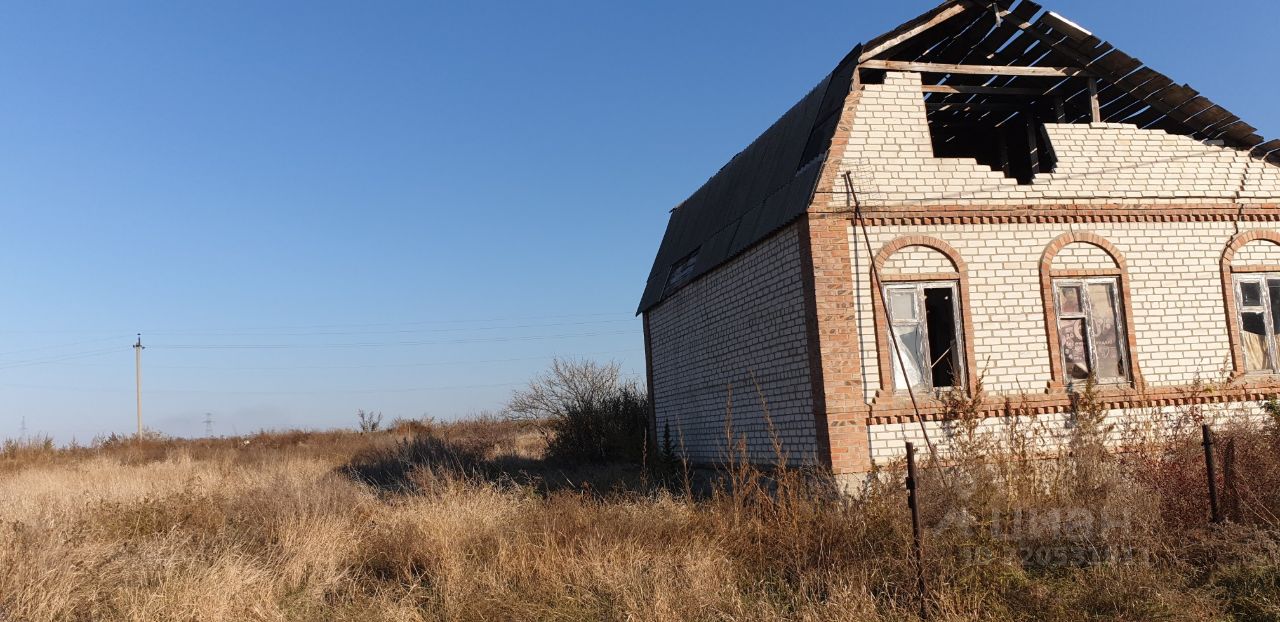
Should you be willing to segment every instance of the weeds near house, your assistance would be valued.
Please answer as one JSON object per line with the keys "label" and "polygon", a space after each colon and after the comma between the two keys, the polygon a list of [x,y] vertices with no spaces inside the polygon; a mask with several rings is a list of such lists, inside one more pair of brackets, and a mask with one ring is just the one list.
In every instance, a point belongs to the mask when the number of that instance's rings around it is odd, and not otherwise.
{"label": "weeds near house", "polygon": [[[746,460],[745,444],[704,489],[664,478],[645,478],[636,464],[581,465],[547,460],[544,430],[530,422],[483,418],[466,422],[402,421],[378,432],[278,433],[221,439],[102,439],[85,448],[3,445],[0,461],[0,620],[914,620],[918,609],[901,463],[884,465],[856,496],[842,496],[822,473],[792,465],[765,471]],[[1204,463],[1195,439],[1178,438],[1129,453],[1075,451],[1091,444],[1088,424],[1059,452],[1047,452],[1043,427],[1024,404],[1005,402],[1006,417],[957,423],[949,435],[961,441],[940,467],[923,469],[922,496],[931,620],[1272,620],[1280,616],[1280,428],[1221,427],[1220,440],[1249,471],[1223,487],[1230,523],[1209,527],[1204,497]],[[978,393],[952,403],[958,417],[993,399]],[[659,443],[659,454],[679,454],[679,439]],[[1078,408],[1087,418],[1094,407],[1083,398]]]}

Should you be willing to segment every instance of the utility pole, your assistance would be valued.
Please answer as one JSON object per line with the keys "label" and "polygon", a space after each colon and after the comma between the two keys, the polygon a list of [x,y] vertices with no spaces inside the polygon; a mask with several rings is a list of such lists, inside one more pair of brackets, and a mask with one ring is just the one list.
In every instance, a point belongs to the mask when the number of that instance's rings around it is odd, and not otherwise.
{"label": "utility pole", "polygon": [[141,351],[146,347],[142,345],[140,332],[137,337],[137,341],[134,345],[135,353],[136,404],[137,404],[137,439],[141,441],[143,434],[142,406],[141,393]]}
{"label": "utility pole", "polygon": [[206,437],[213,437],[213,418],[212,413],[206,413],[204,420]]}

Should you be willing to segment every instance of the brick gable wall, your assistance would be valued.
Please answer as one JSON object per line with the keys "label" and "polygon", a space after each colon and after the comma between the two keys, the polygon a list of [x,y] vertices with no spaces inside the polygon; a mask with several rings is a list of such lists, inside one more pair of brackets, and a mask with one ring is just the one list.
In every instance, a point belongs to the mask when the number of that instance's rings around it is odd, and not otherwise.
{"label": "brick gable wall", "polygon": [[768,416],[790,460],[811,463],[820,461],[810,370],[811,363],[804,286],[805,259],[799,225],[792,225],[702,278],[686,286],[647,313],[656,430],[660,440],[668,427],[674,444],[696,463],[719,463],[726,457],[726,415],[730,406],[734,436],[745,437],[751,461],[769,463],[775,458],[762,401],[767,404]]}

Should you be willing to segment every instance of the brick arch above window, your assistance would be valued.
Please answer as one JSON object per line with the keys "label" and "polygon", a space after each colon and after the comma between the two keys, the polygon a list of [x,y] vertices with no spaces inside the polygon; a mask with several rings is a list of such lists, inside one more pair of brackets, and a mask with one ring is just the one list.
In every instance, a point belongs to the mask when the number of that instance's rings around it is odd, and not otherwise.
{"label": "brick arch above window", "polygon": [[[955,281],[963,340],[962,355],[966,390],[971,391],[977,376],[974,349],[973,328],[971,319],[967,265],[957,250],[943,240],[927,236],[905,236],[893,240],[880,249],[873,260],[872,301],[880,383],[877,399],[894,397],[893,345],[889,339],[889,318],[883,294],[883,286],[898,283],[930,281]],[[918,270],[893,270],[895,254],[931,249],[934,259],[938,253],[950,263],[949,270],[939,272]],[[930,262],[939,268],[947,268],[935,262]]]}
{"label": "brick arch above window", "polygon": [[885,245],[877,254],[874,260],[875,269],[879,273],[885,272],[895,254],[911,247],[922,247],[940,253],[948,259],[955,273],[960,274],[967,272],[967,267],[957,250],[942,240],[927,236],[905,236],[896,239]]}
{"label": "brick arch above window", "polygon": [[1081,243],[1090,245],[1102,250],[1114,260],[1114,267],[1109,269],[1127,273],[1127,267],[1124,256],[1110,241],[1094,233],[1086,231],[1077,231],[1060,235],[1047,245],[1042,255],[1041,262],[1041,272],[1053,271],[1055,259],[1069,245]]}
{"label": "brick arch above window", "polygon": [[1269,230],[1253,230],[1240,233],[1232,237],[1224,250],[1222,261],[1225,266],[1232,267],[1236,271],[1259,263],[1256,259],[1256,254],[1251,258],[1246,246],[1256,247],[1262,244],[1269,244],[1280,248],[1280,233]]}
{"label": "brick arch above window", "polygon": [[1232,362],[1232,376],[1237,377],[1246,373],[1246,368],[1238,319],[1234,275],[1238,273],[1253,273],[1280,272],[1280,265],[1256,264],[1256,255],[1242,253],[1246,246],[1256,243],[1269,243],[1280,247],[1280,232],[1260,229],[1238,233],[1229,240],[1224,250],[1221,260],[1221,275],[1228,332],[1229,346]]}
{"label": "brick arch above window", "polygon": [[[1098,234],[1087,231],[1073,231],[1059,236],[1048,244],[1042,254],[1040,265],[1041,290],[1051,374],[1049,385],[1050,391],[1063,390],[1067,384],[1063,367],[1057,313],[1054,298],[1054,279],[1070,278],[1077,279],[1105,277],[1114,277],[1118,283],[1125,345],[1127,352],[1130,378],[1134,386],[1143,387],[1143,381],[1138,358],[1128,268],[1124,255],[1113,243]],[[1089,245],[1104,252],[1113,261],[1110,266],[1099,262],[1096,252],[1071,253],[1073,261],[1058,263],[1057,258],[1073,245]],[[1089,257],[1088,263],[1073,259]]]}

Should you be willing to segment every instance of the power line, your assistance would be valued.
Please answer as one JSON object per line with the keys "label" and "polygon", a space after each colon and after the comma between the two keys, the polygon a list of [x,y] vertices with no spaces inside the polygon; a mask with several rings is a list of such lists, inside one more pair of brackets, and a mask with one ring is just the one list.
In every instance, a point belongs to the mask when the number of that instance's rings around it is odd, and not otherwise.
{"label": "power line", "polygon": [[[195,334],[243,331],[296,331],[371,327],[420,326],[458,324],[478,324],[500,322],[521,322],[539,320],[560,320],[578,318],[596,318],[609,317],[634,320],[634,316],[629,313],[610,312],[605,313],[552,314],[525,316],[514,316],[495,318],[477,318],[442,320],[428,320],[403,322],[357,323],[342,323],[299,325],[284,325],[253,327],[238,327],[148,330],[148,334]],[[109,329],[87,329],[61,329],[41,330],[37,329],[9,330],[0,330],[0,334],[74,334],[78,333],[119,334],[117,330]],[[117,337],[101,339],[105,341]]]}
{"label": "power line", "polygon": [[112,336],[99,339],[86,340],[70,343],[35,347],[4,352],[0,352],[0,357],[3,357],[15,354],[19,354],[40,351],[60,349],[119,340],[128,336],[114,335]]}
{"label": "power line", "polygon": [[522,386],[528,384],[528,380],[523,380],[512,382],[477,384],[467,385],[444,385],[440,386],[382,389],[326,389],[254,391],[231,391],[219,389],[152,389],[149,393],[168,394],[199,394],[204,393],[222,395],[312,395],[337,394],[381,394],[408,393],[452,390]]}
{"label": "power line", "polygon": [[0,370],[4,370],[46,364],[54,363],[63,361],[102,356],[109,354],[119,354],[122,352],[120,348],[111,348],[102,350],[67,355],[50,358],[21,361],[0,364]]}
{"label": "power line", "polygon": [[[382,364],[358,365],[310,365],[288,366],[215,366],[180,365],[153,365],[150,369],[183,369],[243,371],[267,371],[349,369],[386,369],[449,366],[546,360],[558,356],[553,354],[538,356],[495,359],[442,361],[419,363]],[[612,354],[631,354],[643,352],[642,349],[620,350],[580,353],[573,356],[594,356]]]}
{"label": "power line", "polygon": [[249,329],[241,329],[241,332],[202,331],[152,331],[148,334],[170,335],[230,337],[235,336],[262,336],[285,337],[372,335],[397,334],[445,333],[454,332],[507,330],[533,328],[547,328],[569,326],[580,326],[608,324],[635,323],[634,317],[627,319],[553,323],[494,326],[461,327],[430,329],[412,329],[365,331],[337,331],[333,330],[302,332],[280,332],[276,333],[254,332],[242,332]]}
{"label": "power line", "polygon": [[529,341],[635,334],[633,330],[613,331],[526,336],[513,336],[449,340],[382,342],[360,342],[305,344],[162,344],[150,346],[155,348],[172,349],[220,350],[253,349],[306,349],[351,348],[402,347],[479,343],[494,343],[520,341]]}

